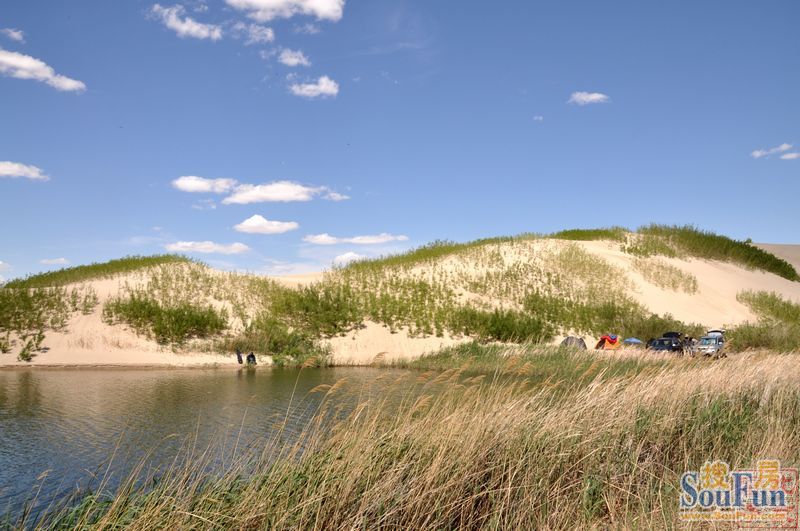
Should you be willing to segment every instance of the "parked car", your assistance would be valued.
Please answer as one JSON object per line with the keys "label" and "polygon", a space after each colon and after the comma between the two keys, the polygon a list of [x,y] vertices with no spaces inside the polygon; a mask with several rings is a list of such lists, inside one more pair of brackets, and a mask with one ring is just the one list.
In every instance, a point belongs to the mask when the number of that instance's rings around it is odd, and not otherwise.
{"label": "parked car", "polygon": [[694,353],[699,353],[707,356],[720,357],[725,344],[724,331],[720,330],[709,330],[705,336],[701,337],[694,347]]}
{"label": "parked car", "polygon": [[652,341],[649,347],[652,351],[668,352],[683,353],[683,342],[679,338],[673,337],[663,337]]}

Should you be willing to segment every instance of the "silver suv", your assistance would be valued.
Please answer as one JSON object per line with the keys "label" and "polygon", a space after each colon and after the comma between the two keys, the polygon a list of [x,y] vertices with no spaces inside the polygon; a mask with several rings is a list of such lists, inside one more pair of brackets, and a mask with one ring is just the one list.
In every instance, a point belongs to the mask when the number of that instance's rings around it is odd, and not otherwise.
{"label": "silver suv", "polygon": [[723,331],[719,330],[709,330],[706,335],[700,338],[694,346],[694,352],[707,356],[720,357],[725,343]]}

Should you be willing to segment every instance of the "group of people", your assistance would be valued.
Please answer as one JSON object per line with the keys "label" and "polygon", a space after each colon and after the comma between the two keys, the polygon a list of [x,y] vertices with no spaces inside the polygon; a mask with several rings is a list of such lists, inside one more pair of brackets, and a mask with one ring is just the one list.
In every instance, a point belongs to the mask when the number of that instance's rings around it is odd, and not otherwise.
{"label": "group of people", "polygon": [[[251,351],[246,357],[246,362],[248,366],[255,365],[257,364],[255,354]],[[237,360],[239,364],[244,364],[243,358],[243,354],[238,348],[236,351]]]}

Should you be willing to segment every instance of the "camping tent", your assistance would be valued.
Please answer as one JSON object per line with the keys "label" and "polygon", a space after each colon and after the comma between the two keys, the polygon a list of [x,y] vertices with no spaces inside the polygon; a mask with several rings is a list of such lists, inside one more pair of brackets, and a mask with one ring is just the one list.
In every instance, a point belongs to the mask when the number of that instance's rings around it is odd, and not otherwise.
{"label": "camping tent", "polygon": [[643,342],[637,338],[628,338],[622,341],[624,346],[640,348],[644,346]]}
{"label": "camping tent", "polygon": [[577,348],[578,349],[586,350],[587,346],[583,338],[572,336],[568,336],[559,344],[563,347]]}
{"label": "camping tent", "polygon": [[595,347],[596,350],[611,350],[616,349],[620,347],[621,343],[618,336],[614,334],[607,334],[602,336],[601,336],[598,342]]}

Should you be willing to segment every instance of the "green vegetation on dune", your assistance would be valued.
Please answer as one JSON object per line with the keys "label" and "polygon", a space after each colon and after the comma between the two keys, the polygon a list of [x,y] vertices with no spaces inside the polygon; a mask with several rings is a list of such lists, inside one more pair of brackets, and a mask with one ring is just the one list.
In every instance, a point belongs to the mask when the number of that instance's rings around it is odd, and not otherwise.
{"label": "green vegetation on dune", "polygon": [[71,267],[29,276],[25,278],[13,280],[4,285],[9,288],[31,288],[61,286],[73,283],[78,283],[127,273],[141,269],[165,264],[186,263],[192,261],[186,256],[171,254],[143,256],[130,256],[105,262]]}
{"label": "green vegetation on dune", "polygon": [[74,287],[69,290],[65,287],[22,289],[3,287],[0,290],[0,354],[7,354],[16,348],[20,361],[29,361],[41,348],[47,332],[52,330],[61,331],[66,328],[68,320],[76,313],[90,314],[98,303],[97,296],[93,289],[85,287]]}
{"label": "green vegetation on dune", "polygon": [[[637,233],[649,239],[650,242],[660,242],[649,249],[644,248],[643,254],[648,254],[684,255],[706,259],[733,262],[749,268],[764,270],[793,281],[800,281],[800,276],[793,266],[784,260],[747,242],[736,240],[691,226],[669,226],[652,224],[638,229]],[[665,252],[664,247],[672,249]],[[657,249],[661,245],[661,250]]]}
{"label": "green vegetation on dune", "polygon": [[124,298],[113,298],[106,303],[103,309],[103,319],[107,324],[126,323],[139,333],[152,338],[162,345],[182,346],[188,340],[194,338],[209,338],[222,332],[228,327],[228,319],[226,310],[218,310],[209,305],[203,306],[186,302],[166,306],[142,293],[133,293]]}
{"label": "green vegetation on dune", "polygon": [[[655,256],[694,257],[729,261],[797,280],[797,273],[788,263],[751,245],[691,227],[651,225],[632,233],[621,227],[565,230],[545,237],[532,234],[478,240],[464,243],[437,241],[405,253],[372,260],[362,260],[326,273],[322,281],[294,289],[264,278],[215,272],[180,255],[129,257],[100,264],[74,267],[13,281],[1,288],[14,310],[5,310],[9,315],[28,307],[23,299],[8,296],[14,290],[40,289],[146,269],[146,274],[131,280],[137,287],[126,285],[105,307],[107,322],[125,322],[138,332],[177,348],[192,339],[214,338],[211,343],[192,347],[228,349],[233,345],[279,357],[283,348],[293,353],[286,358],[298,359],[321,354],[316,341],[346,334],[371,321],[414,336],[466,336],[485,341],[524,342],[552,340],[558,334],[574,333],[597,335],[610,332],[647,340],[673,328],[697,336],[703,331],[700,325],[680,322],[669,315],[654,315],[628,295],[634,285],[622,268],[586,249],[576,241],[605,240],[634,256],[633,266],[649,282],[666,289],[695,294],[699,282],[694,276]],[[744,341],[744,327],[738,344],[757,346],[752,339]],[[784,329],[780,334],[779,345],[789,345]],[[767,325],[758,323],[751,331],[755,336]],[[4,328],[21,332],[16,324]]]}
{"label": "green vegetation on dune", "polygon": [[749,322],[739,325],[728,333],[730,348],[739,351],[743,350],[764,348],[781,352],[800,351],[800,304],[785,300],[777,293],[744,291],[737,295],[738,300],[749,307],[759,318],[756,323]]}
{"label": "green vegetation on dune", "polygon": [[589,241],[602,240],[623,242],[626,240],[628,229],[616,226],[615,227],[592,229],[571,229],[559,231],[548,235],[547,237],[553,239],[581,241]]}

